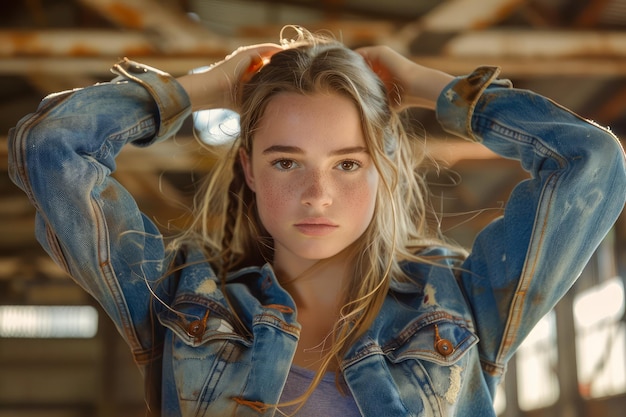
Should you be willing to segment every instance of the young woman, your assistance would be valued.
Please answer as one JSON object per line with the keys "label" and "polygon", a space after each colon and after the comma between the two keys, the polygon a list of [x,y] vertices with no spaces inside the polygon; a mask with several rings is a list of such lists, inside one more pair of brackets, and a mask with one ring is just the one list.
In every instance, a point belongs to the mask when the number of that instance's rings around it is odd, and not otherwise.
{"label": "young woman", "polygon": [[[113,67],[119,77],[108,83],[46,97],[37,112],[24,118],[10,134],[11,176],[37,207],[37,237],[49,255],[102,304],[129,345],[145,377],[150,411],[163,416],[297,415],[306,416],[493,416],[493,395],[509,359],[533,326],[568,290],[625,205],[626,175],[624,152],[612,133],[531,92],[513,89],[508,80],[497,80],[497,68],[480,68],[468,76],[456,77],[415,64],[382,45],[353,51],[338,42],[303,33],[296,42],[242,48],[208,70],[174,79],[163,72],[126,60]],[[431,108],[446,131],[480,142],[504,157],[517,159],[532,177],[515,187],[503,216],[481,231],[468,254],[445,243],[436,230],[428,230],[427,192],[419,174],[419,139],[408,136],[397,114],[411,105]],[[240,113],[241,133],[209,178],[197,205],[195,221],[188,230],[168,245],[155,225],[139,211],[133,199],[111,176],[118,152],[128,143],[144,146],[172,137],[192,110],[230,108]]]}

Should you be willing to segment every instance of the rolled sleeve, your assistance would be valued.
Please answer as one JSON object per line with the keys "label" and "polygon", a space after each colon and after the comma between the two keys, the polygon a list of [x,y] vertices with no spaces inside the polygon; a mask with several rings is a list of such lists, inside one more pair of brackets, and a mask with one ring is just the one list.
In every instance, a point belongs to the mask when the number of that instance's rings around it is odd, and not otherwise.
{"label": "rolled sleeve", "polygon": [[148,145],[171,136],[179,130],[183,122],[191,113],[191,105],[189,97],[181,85],[169,74],[155,68],[129,60],[125,58],[113,66],[111,71],[119,76],[115,81],[122,81],[127,80],[138,83],[145,88],[154,100],[158,108],[159,124],[156,135],[151,141],[135,141],[134,145]]}
{"label": "rolled sleeve", "polygon": [[501,68],[489,66],[478,67],[474,72],[466,76],[456,78],[443,90],[438,99],[437,106],[437,118],[444,130],[450,133],[479,142],[482,140],[472,133],[472,117],[477,103],[483,93],[488,87],[497,88],[511,88],[512,84],[509,80],[503,79],[504,80],[497,79]]}

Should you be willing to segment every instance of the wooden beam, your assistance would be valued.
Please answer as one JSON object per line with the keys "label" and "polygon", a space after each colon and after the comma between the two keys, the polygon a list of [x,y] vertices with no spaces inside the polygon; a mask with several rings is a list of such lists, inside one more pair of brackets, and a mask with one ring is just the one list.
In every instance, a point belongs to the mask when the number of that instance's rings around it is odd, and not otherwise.
{"label": "wooden beam", "polygon": [[108,30],[86,29],[70,29],[65,30],[0,30],[0,56],[6,57],[19,56],[65,56],[69,57],[100,56],[121,56],[131,53],[138,53],[143,55],[156,53],[159,51],[139,32],[123,32]]}
{"label": "wooden beam", "polygon": [[589,59],[600,58],[626,59],[626,33],[614,31],[565,31],[543,30],[490,30],[488,31],[468,31],[450,40],[446,45],[443,52],[446,56],[465,57],[492,57],[502,59],[513,57],[520,59],[546,58],[555,60],[560,59],[570,59],[576,57]]}
{"label": "wooden beam", "polygon": [[[578,76],[623,77],[626,72],[626,59],[621,59],[597,57],[592,59],[580,57],[559,58],[541,57],[533,59],[525,59],[509,56],[504,57],[494,56],[475,57],[471,56],[414,56],[410,59],[423,65],[439,69],[454,74],[467,74],[480,65],[493,65],[502,66],[504,77]],[[115,57],[14,57],[9,59],[0,59],[0,75],[51,74],[64,75],[68,77],[81,76],[89,76],[107,79],[113,78],[109,70],[119,59]],[[208,55],[203,57],[139,56],[128,55],[128,57],[170,73],[175,76],[183,75],[193,68],[198,68],[222,59],[224,55],[218,56]]]}
{"label": "wooden beam", "polygon": [[481,0],[479,8],[475,0],[448,0],[440,4],[419,20],[418,25],[422,31],[453,32],[478,29],[483,29],[492,26],[507,17],[517,8],[527,2],[526,0]]}
{"label": "wooden beam", "polygon": [[78,0],[83,4],[98,12],[101,16],[126,29],[137,30],[149,33],[154,43],[162,50],[169,53],[178,53],[182,51],[197,51],[203,49],[219,49],[232,44],[232,40],[224,38],[212,32],[193,19],[183,10],[179,8],[171,7],[171,3],[158,2],[151,0]]}
{"label": "wooden beam", "polygon": [[[510,74],[517,76],[552,75],[581,75],[624,76],[626,63],[626,33],[618,32],[531,31],[525,30],[507,31],[497,30],[466,32],[451,39],[441,52],[441,56],[413,56],[418,62],[455,73],[465,73],[482,64],[500,65]],[[79,74],[103,77],[108,75],[108,69],[121,57],[128,56],[177,75],[181,75],[194,68],[218,61],[242,44],[265,42],[266,38],[233,38],[228,43],[217,46],[211,40],[204,44],[196,44],[197,50],[166,54],[157,50],[139,33],[121,33],[113,31],[40,31],[28,32],[0,31],[0,56],[7,58],[0,60],[0,74],[56,73],[69,76]],[[344,42],[361,42],[365,39],[362,29],[352,27],[352,31],[346,29]],[[387,40],[399,50],[408,49],[408,39],[394,38],[379,34],[381,43]]]}

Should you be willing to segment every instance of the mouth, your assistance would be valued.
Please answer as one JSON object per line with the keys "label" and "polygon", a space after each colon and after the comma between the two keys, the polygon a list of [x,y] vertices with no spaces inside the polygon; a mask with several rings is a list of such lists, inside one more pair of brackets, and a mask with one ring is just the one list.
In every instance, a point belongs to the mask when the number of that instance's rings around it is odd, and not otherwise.
{"label": "mouth", "polygon": [[327,219],[319,218],[312,218],[308,219],[304,219],[293,226],[301,233],[308,236],[324,236],[329,234],[336,230],[339,226],[331,221]]}

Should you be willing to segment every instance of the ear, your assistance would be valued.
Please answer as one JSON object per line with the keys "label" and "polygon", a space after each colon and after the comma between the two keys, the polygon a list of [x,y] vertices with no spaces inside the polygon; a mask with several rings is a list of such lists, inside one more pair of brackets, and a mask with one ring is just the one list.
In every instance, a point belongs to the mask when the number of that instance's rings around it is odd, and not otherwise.
{"label": "ear", "polygon": [[242,167],[245,177],[246,182],[249,188],[254,192],[256,192],[255,187],[254,177],[252,168],[252,164],[251,157],[242,146],[239,150],[240,163]]}

